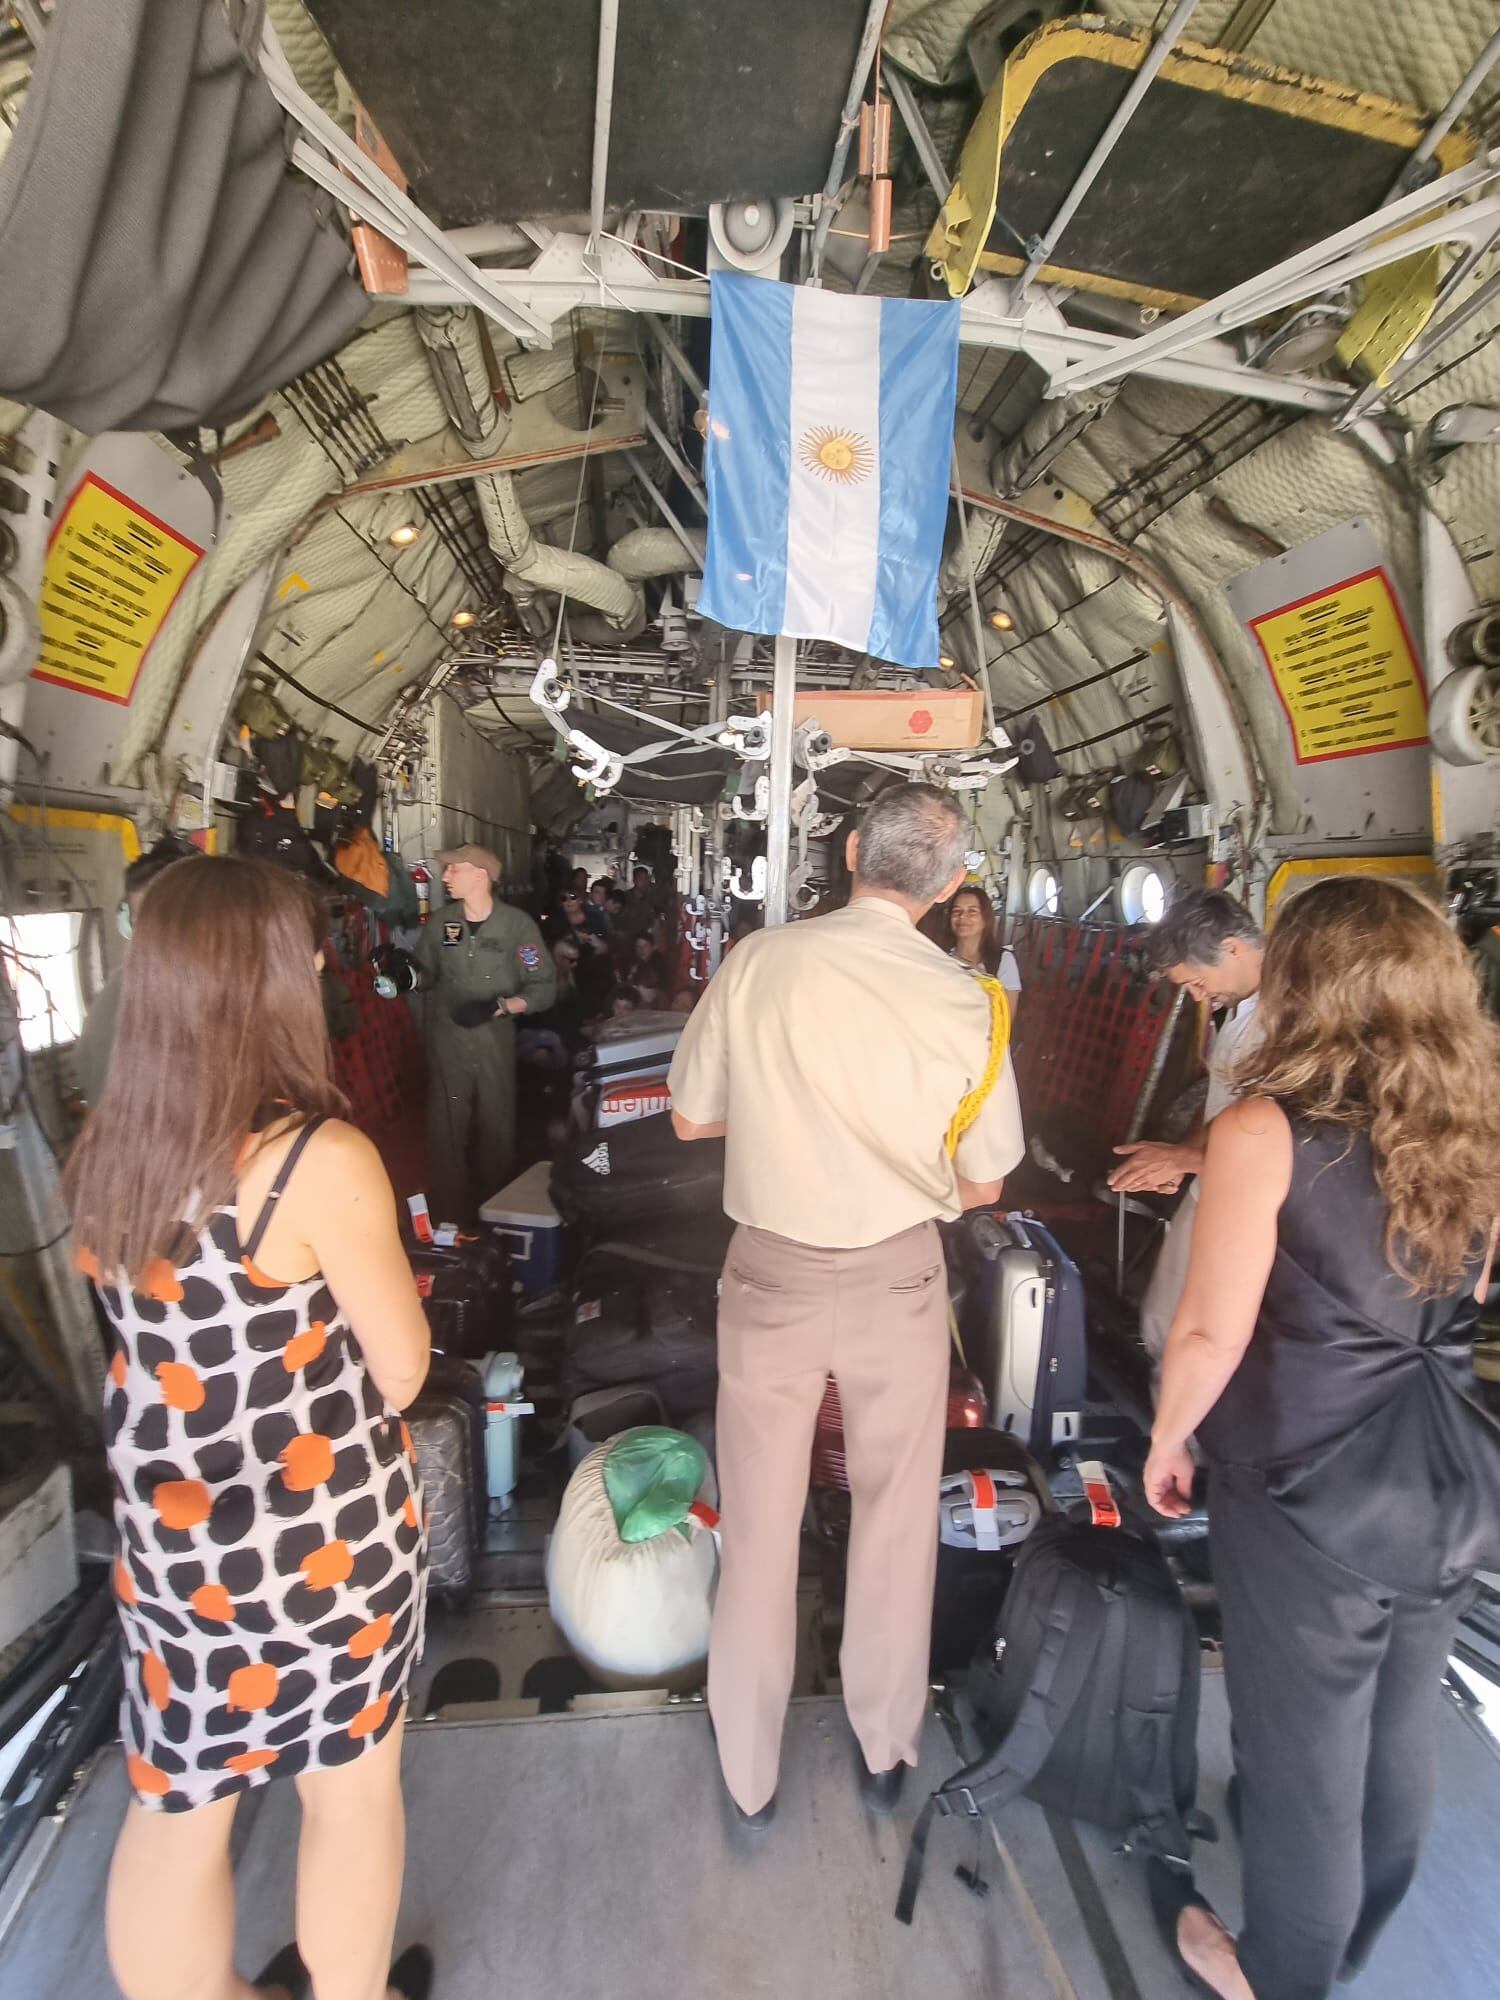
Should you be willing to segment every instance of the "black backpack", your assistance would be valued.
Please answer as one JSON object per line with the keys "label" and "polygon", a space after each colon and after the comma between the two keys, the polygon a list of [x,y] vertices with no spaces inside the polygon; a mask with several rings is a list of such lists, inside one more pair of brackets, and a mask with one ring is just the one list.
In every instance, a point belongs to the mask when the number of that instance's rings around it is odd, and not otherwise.
{"label": "black backpack", "polygon": [[1126,1848],[1185,1868],[1193,1836],[1213,1838],[1212,1824],[1194,1811],[1201,1659],[1195,1626],[1162,1552],[1152,1540],[1131,1532],[1055,1518],[1043,1521],[1020,1551],[993,1637],[977,1654],[968,1681],[984,1752],[932,1794],[916,1821],[896,1913],[899,1921],[911,1923],[933,1817],[993,1815],[1023,1792],[1045,1805],[1123,1835]]}

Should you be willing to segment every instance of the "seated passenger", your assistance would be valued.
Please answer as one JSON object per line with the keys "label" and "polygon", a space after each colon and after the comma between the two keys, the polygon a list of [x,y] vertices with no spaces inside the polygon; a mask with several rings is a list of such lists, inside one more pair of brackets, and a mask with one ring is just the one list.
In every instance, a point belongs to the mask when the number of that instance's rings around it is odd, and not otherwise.
{"label": "seated passenger", "polygon": [[1241,1097],[1211,1122],[1185,1291],[1171,1326],[1145,1487],[1154,1507],[1171,1518],[1189,1511],[1194,1468],[1186,1441],[1196,1432],[1210,1465],[1208,1501],[1239,1785],[1245,1921],[1237,1946],[1193,1889],[1191,1877],[1152,1863],[1153,1902],[1165,1933],[1197,1978],[1226,2000],[1320,2000],[1361,1969],[1411,1884],[1432,1813],[1442,1680],[1475,1570],[1500,1558],[1500,1425],[1476,1400],[1470,1353],[1500,1213],[1500,1030],[1483,1016],[1461,942],[1433,907],[1389,880],[1339,878],[1318,883],[1285,905],[1266,945],[1255,1046],[1236,1066]]}
{"label": "seated passenger", "polygon": [[968,883],[957,891],[948,909],[946,948],[954,959],[972,971],[1000,978],[1014,1023],[1022,988],[1020,969],[1013,951],[1002,944],[996,912],[988,896],[978,887]]}
{"label": "seated passenger", "polygon": [[664,1006],[668,997],[669,977],[665,957],[650,937],[644,935],[634,938],[626,976],[637,990],[641,1006],[648,1009]]}
{"label": "seated passenger", "polygon": [[299,1790],[298,1940],[264,1969],[262,1991],[360,1996],[428,1991],[431,1957],[419,1949],[387,1971],[404,1867],[400,1757],[409,1674],[422,1645],[426,1573],[418,1473],[401,1412],[419,1392],[428,1368],[429,1333],[399,1233],[393,1192],[372,1142],[346,1122],[331,1074],[318,981],[324,914],[305,883],[266,861],[207,857],[169,867],[142,902],[121,991],[118,1061],[71,1154],[66,1178],[81,1266],[94,1280],[114,1332],[106,1424],[119,1544],[114,1581],[125,1671],[121,1725],[132,1800],[113,1855],[106,1916],[110,1965],[127,2000],[251,1993],[235,1972],[231,1835],[240,1794],[288,1778]]}
{"label": "seated passenger", "polygon": [[576,943],[566,937],[552,947],[552,958],[557,977],[556,995],[551,1006],[543,1013],[526,1019],[517,1032],[518,1061],[533,1068],[561,1072],[567,1071],[583,1044],[588,1013],[577,975],[579,955]]}

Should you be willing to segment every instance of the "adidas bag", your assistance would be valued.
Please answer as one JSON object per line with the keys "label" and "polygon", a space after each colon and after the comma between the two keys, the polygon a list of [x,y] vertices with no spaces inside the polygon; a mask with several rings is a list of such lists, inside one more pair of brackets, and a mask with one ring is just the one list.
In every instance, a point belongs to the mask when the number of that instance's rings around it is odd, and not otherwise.
{"label": "adidas bag", "polygon": [[685,1142],[677,1138],[669,1117],[658,1116],[600,1131],[573,1133],[553,1169],[550,1191],[554,1205],[565,1220],[584,1226],[593,1236],[610,1235],[637,1223],[651,1223],[669,1217],[714,1212],[722,1208],[724,1157],[723,1139]]}
{"label": "adidas bag", "polygon": [[1212,1826],[1195,1813],[1200,1659],[1196,1627],[1156,1542],[1125,1530],[1044,1518],[1022,1548],[993,1636],[975,1658],[968,1683],[983,1753],[934,1792],[917,1819],[896,1912],[899,1921],[911,1922],[933,1817],[993,1815],[1023,1792],[1046,1806],[1123,1836],[1127,1849],[1189,1867],[1192,1836],[1212,1837]]}

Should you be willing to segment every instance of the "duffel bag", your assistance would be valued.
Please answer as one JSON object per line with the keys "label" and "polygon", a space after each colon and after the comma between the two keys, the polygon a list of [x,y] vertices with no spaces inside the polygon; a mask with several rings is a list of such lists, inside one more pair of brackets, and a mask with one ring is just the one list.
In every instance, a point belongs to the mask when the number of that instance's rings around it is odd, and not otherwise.
{"label": "duffel bag", "polygon": [[607,1255],[586,1259],[575,1288],[575,1304],[565,1343],[563,1375],[564,1398],[570,1404],[591,1390],[641,1383],[657,1392],[670,1419],[678,1423],[713,1406],[717,1395],[716,1284],[711,1276],[630,1267]]}
{"label": "duffel bag", "polygon": [[595,1237],[611,1235],[634,1225],[723,1210],[724,1140],[684,1141],[677,1138],[670,1117],[658,1116],[616,1126],[608,1130],[571,1134],[553,1170],[550,1190],[553,1203],[564,1218],[585,1228]]}

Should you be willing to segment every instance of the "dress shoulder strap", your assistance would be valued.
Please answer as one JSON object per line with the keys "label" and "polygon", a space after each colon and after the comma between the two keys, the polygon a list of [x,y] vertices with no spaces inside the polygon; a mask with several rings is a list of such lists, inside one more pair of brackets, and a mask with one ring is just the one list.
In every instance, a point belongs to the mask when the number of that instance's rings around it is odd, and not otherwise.
{"label": "dress shoulder strap", "polygon": [[302,1126],[287,1154],[263,1203],[249,1238],[243,1242],[243,1254],[248,1261],[253,1262],[279,1201],[284,1193],[309,1142],[322,1125],[327,1122],[327,1115],[318,1115]]}

